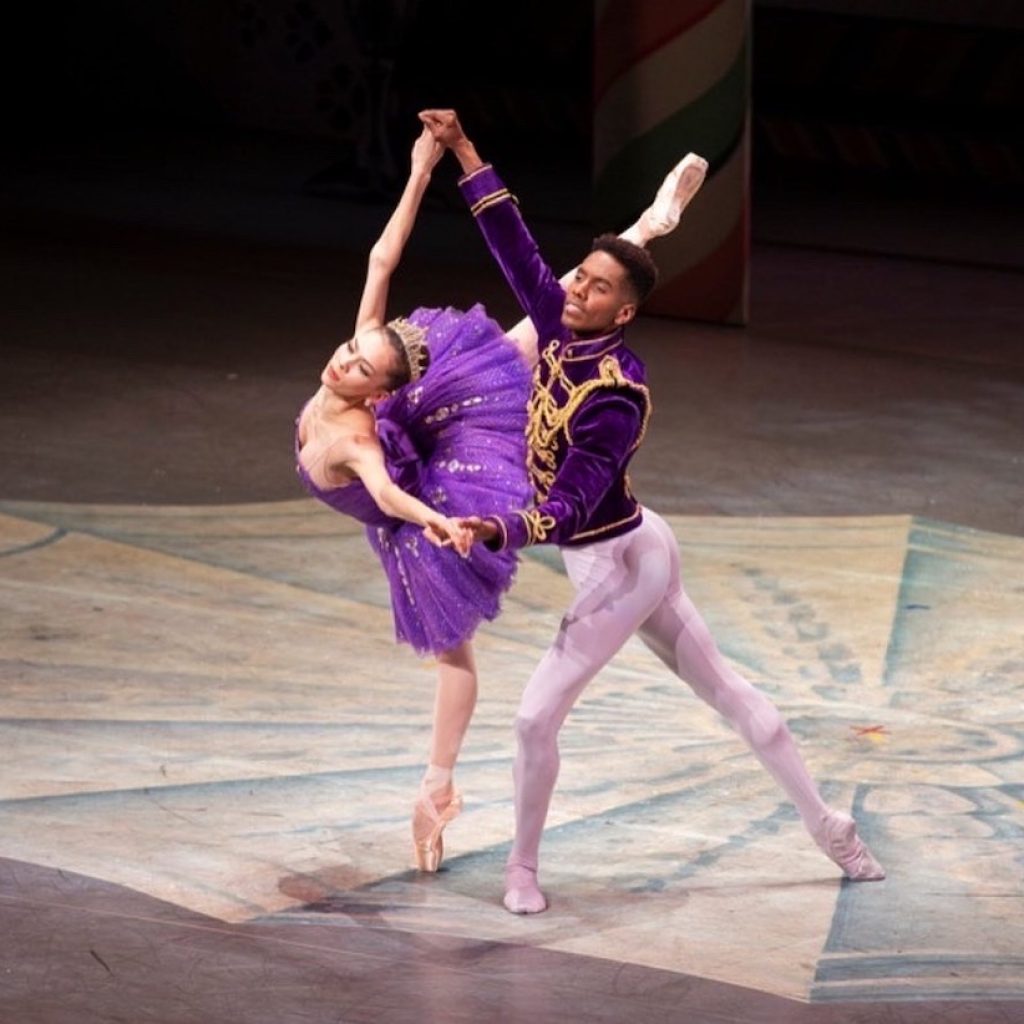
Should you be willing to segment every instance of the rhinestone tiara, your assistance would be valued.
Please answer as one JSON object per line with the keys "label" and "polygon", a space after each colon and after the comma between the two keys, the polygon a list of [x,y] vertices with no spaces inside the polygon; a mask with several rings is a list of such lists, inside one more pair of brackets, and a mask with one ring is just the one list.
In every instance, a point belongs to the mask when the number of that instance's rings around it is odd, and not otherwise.
{"label": "rhinestone tiara", "polygon": [[414,382],[420,379],[428,366],[429,358],[426,342],[426,331],[403,317],[398,317],[388,322],[387,326],[391,328],[399,335],[410,366],[410,381]]}

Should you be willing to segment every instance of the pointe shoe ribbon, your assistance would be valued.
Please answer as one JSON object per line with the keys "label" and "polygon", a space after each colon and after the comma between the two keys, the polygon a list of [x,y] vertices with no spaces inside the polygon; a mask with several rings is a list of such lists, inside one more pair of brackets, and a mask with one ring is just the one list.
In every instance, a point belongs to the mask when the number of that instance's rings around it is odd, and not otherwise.
{"label": "pointe shoe ribbon", "polygon": [[[438,870],[443,859],[443,830],[462,810],[463,800],[461,793],[453,790],[451,799],[444,809],[439,811],[430,795],[429,791],[424,788],[417,799],[414,809],[413,824],[413,836],[415,865],[419,871],[434,873]],[[417,823],[423,816],[430,822],[429,832],[424,836],[417,835]]]}
{"label": "pointe shoe ribbon", "polygon": [[825,854],[841,867],[846,877],[853,881],[876,881],[886,878],[885,870],[857,834],[855,821],[848,815],[834,810],[825,816],[814,836],[815,841]]}
{"label": "pointe shoe ribbon", "polygon": [[649,237],[653,238],[668,234],[676,228],[683,211],[703,184],[708,170],[707,160],[692,152],[686,155],[665,178],[652,203],[642,216]]}

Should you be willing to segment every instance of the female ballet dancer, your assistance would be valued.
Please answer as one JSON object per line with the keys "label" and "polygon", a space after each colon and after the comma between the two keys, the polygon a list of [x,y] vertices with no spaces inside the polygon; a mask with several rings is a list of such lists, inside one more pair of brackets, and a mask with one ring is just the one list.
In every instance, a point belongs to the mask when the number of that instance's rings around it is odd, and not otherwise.
{"label": "female ballet dancer", "polygon": [[[386,320],[388,290],[434,168],[444,151],[425,126],[412,148],[410,175],[397,205],[371,252],[353,335],[338,348],[324,366],[318,391],[306,402],[296,422],[297,470],[302,484],[313,497],[361,522],[388,578],[396,638],[422,655],[434,654],[438,668],[429,759],[412,812],[414,863],[420,871],[435,872],[443,860],[443,829],[461,810],[462,798],[453,781],[453,770],[476,703],[478,683],[471,638],[482,620],[493,620],[516,572],[517,555],[471,545],[472,535],[458,524],[458,516],[508,513],[529,501],[525,433],[532,364],[536,361],[537,334],[527,318],[506,333],[479,304],[464,312],[451,308],[418,308],[406,317]],[[675,228],[683,209],[701,185],[706,164],[691,157],[684,175],[682,163],[666,178],[653,203],[626,234],[640,245]]]}

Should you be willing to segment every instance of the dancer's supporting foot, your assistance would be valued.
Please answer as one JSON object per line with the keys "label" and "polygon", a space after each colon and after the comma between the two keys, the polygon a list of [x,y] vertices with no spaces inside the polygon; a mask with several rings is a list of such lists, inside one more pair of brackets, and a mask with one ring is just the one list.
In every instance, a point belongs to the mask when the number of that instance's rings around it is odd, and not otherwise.
{"label": "dancer's supporting foot", "polygon": [[536,869],[522,864],[508,864],[505,869],[505,891],[503,903],[508,911],[515,914],[533,914],[543,912],[547,907],[547,901],[538,886]]}
{"label": "dancer's supporting foot", "polygon": [[650,206],[643,212],[637,222],[623,233],[623,237],[636,244],[646,246],[651,239],[668,234],[676,228],[683,212],[704,182],[708,168],[708,161],[694,153],[688,153],[665,178]]}
{"label": "dancer's supporting foot", "polygon": [[412,830],[415,866],[422,872],[437,872],[443,859],[443,832],[448,823],[458,815],[462,808],[462,795],[453,787],[450,769],[440,769],[431,765],[421,784],[420,791],[414,806],[412,821]]}
{"label": "dancer's supporting foot", "polygon": [[415,865],[420,871],[433,872],[439,868],[443,855],[442,833],[445,827],[462,809],[462,798],[453,785],[453,771],[476,704],[478,685],[472,642],[465,641],[459,646],[437,654],[438,672],[428,766],[423,777],[413,813],[412,825]]}
{"label": "dancer's supporting foot", "polygon": [[884,869],[858,835],[855,822],[849,815],[839,811],[831,810],[823,817],[819,826],[812,835],[822,851],[842,869],[846,877],[852,881],[876,881],[886,878]]}

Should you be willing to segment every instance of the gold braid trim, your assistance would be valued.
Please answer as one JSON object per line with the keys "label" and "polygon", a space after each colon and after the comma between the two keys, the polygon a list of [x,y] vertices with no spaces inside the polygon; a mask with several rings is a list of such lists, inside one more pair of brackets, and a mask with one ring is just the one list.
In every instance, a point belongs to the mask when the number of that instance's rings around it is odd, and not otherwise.
{"label": "gold braid trim", "polygon": [[507,188],[503,188],[482,197],[470,206],[470,211],[475,218],[482,212],[490,207],[506,200],[517,201]]}
{"label": "gold braid trim", "polygon": [[[529,471],[538,503],[545,500],[556,477],[556,453],[558,434],[562,432],[568,444],[572,442],[569,422],[582,403],[596,390],[606,388],[627,388],[639,393],[643,400],[643,419],[639,435],[630,451],[635,451],[645,436],[651,412],[649,389],[628,379],[623,373],[618,359],[611,354],[601,357],[597,376],[577,385],[568,378],[557,355],[558,341],[554,340],[542,351],[541,360],[549,370],[547,383],[541,382],[540,361],[534,370],[533,387],[529,403],[526,435],[529,448]],[[559,383],[567,395],[563,405],[559,405],[551,391]]]}
{"label": "gold braid trim", "polygon": [[543,543],[552,529],[557,525],[554,517],[549,515],[543,515],[538,509],[524,510],[517,513],[523,520],[527,535],[527,545]]}
{"label": "gold braid trim", "polygon": [[611,523],[607,523],[593,529],[576,533],[570,538],[571,542],[577,542],[582,539],[603,534],[632,521],[640,517],[643,512],[639,506],[630,515],[620,520]]}

